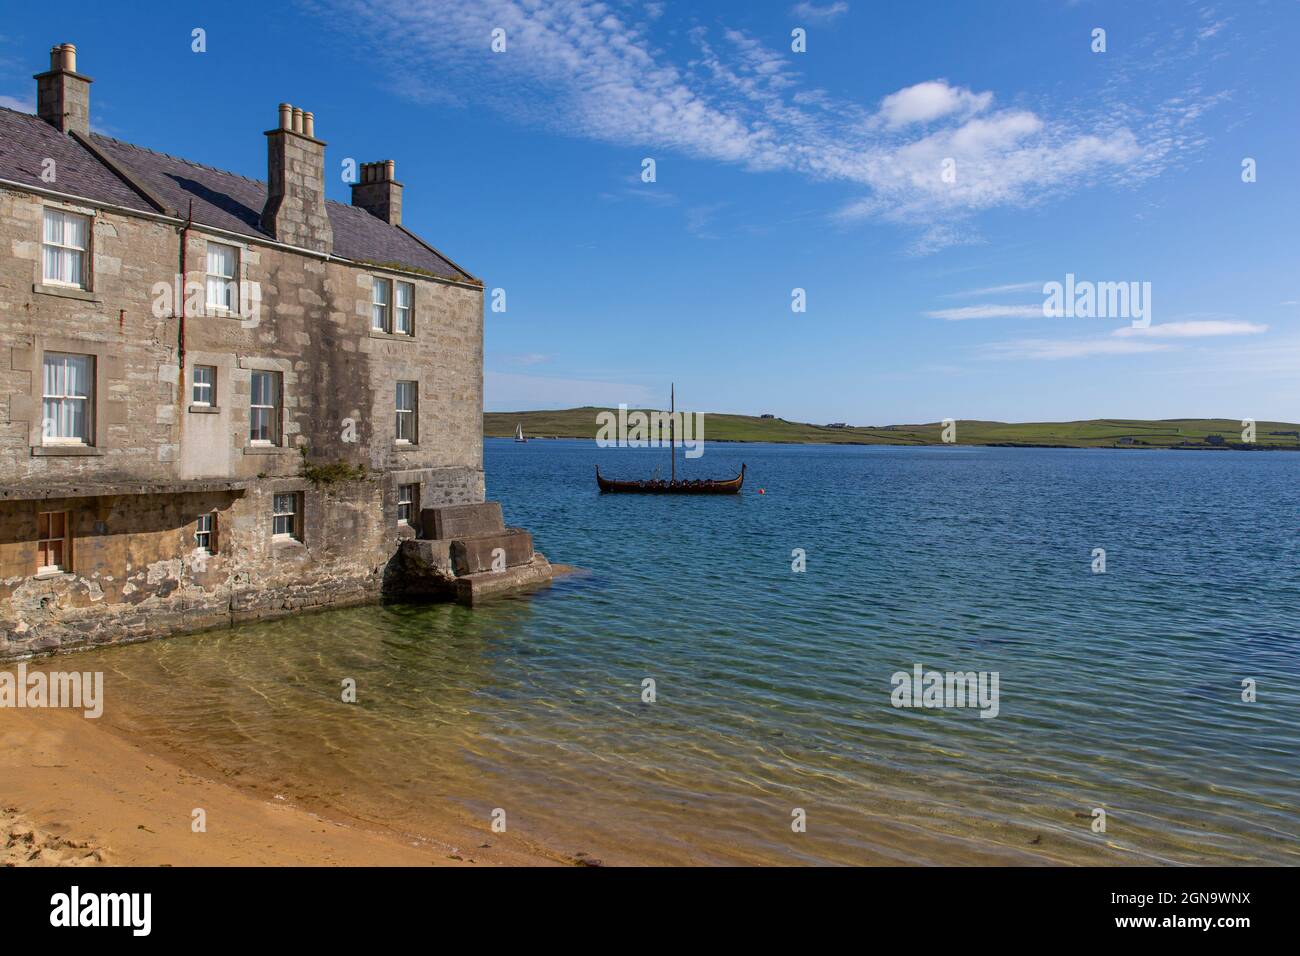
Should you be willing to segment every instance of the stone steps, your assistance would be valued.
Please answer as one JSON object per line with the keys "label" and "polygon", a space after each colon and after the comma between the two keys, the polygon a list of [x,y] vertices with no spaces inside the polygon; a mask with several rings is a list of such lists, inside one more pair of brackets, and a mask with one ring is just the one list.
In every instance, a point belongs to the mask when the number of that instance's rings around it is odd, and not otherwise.
{"label": "stone steps", "polygon": [[548,585],[552,579],[551,567],[546,558],[533,550],[531,534],[523,528],[506,528],[499,502],[485,502],[480,504],[448,506],[422,509],[420,524],[421,537],[403,540],[399,551],[400,569],[389,590],[397,594],[445,596],[471,606],[487,598]]}

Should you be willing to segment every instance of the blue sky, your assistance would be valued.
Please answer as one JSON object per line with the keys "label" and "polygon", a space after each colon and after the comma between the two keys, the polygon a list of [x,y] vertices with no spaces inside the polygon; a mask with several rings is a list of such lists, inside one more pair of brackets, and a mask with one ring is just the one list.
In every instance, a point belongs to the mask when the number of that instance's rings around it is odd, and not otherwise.
{"label": "blue sky", "polygon": [[[404,222],[506,296],[507,312],[486,314],[487,406],[490,410],[662,401],[672,380],[687,407],[863,424],[966,418],[1014,420],[1207,416],[1300,421],[1299,6],[1290,0],[972,3],[822,1],[811,3],[317,1],[311,3],[133,4],[129,14],[97,2],[12,6],[0,31],[0,104],[34,110],[34,80],[54,42],[77,43],[80,70],[93,77],[92,121],[102,133],[248,175],[265,177],[265,137],[281,100],[312,110],[333,171],[345,160],[394,159],[405,190]],[[1151,282],[1151,328],[1136,331],[1125,318],[1042,318],[1043,283],[1079,280]],[[794,288],[806,289],[807,312],[791,312]],[[192,29],[206,30],[206,53],[192,52]],[[793,29],[806,30],[806,53],[791,50]],[[347,185],[333,175],[330,196],[347,202]],[[1242,182],[1243,159],[1255,160],[1257,181]],[[1094,28],[1105,29],[1106,52],[1092,52]],[[642,182],[643,159],[654,158],[656,182]],[[505,30],[505,52],[490,49],[493,29]]]}

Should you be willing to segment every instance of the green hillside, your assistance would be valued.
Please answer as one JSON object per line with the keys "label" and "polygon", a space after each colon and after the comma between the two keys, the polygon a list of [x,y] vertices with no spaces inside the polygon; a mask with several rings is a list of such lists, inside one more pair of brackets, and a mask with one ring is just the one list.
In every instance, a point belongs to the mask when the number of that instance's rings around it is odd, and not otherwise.
{"label": "green hillside", "polygon": [[[1221,419],[1127,420],[1119,418],[1070,422],[1010,423],[959,419],[956,432],[957,443],[971,445],[1006,445],[1063,447],[1236,448],[1250,450],[1276,448],[1300,450],[1300,423],[1256,422],[1256,443],[1243,444],[1241,420]],[[741,415],[705,413],[704,440],[797,443],[922,445],[941,444],[942,423],[906,425],[836,427]],[[484,413],[485,437],[511,437],[520,423],[529,438],[596,438],[598,413],[609,409],[583,407],[563,410]]]}

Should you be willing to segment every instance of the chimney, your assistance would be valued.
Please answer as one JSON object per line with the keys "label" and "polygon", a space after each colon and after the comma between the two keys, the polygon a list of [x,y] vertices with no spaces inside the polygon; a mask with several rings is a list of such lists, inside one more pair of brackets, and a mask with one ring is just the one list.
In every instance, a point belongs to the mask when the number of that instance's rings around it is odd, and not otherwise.
{"label": "chimney", "polygon": [[395,180],[395,164],[393,160],[362,164],[360,181],[351,185],[352,205],[363,209],[391,225],[401,225],[402,194],[403,186]]}
{"label": "chimney", "polygon": [[89,136],[89,88],[93,80],[76,72],[76,47],[68,42],[50,49],[51,64],[50,71],[34,75],[37,82],[37,115],[64,133],[75,132],[85,136]]}
{"label": "chimney", "polygon": [[262,226],[278,241],[319,252],[332,252],[333,237],[325,203],[324,164],[325,143],[315,138],[314,115],[283,102],[279,106],[279,127],[265,132],[268,139],[268,160],[267,201],[261,217]]}

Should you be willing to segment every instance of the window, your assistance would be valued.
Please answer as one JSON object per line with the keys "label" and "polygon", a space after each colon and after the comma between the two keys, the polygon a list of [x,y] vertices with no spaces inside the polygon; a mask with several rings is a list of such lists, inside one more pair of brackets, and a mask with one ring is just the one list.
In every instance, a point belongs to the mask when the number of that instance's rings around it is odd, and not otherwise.
{"label": "window", "polygon": [[193,371],[192,404],[203,406],[216,406],[216,367],[207,365],[195,365]]}
{"label": "window", "polygon": [[389,333],[390,325],[391,281],[386,279],[372,278],[372,330]]}
{"label": "window", "polygon": [[415,516],[417,514],[420,497],[418,484],[399,484],[398,489],[398,524],[413,525]]}
{"label": "window", "polygon": [[398,334],[414,335],[413,319],[414,284],[400,281],[396,283],[395,321],[393,331]]}
{"label": "window", "polygon": [[196,548],[209,555],[215,555],[217,551],[217,517],[215,511],[198,516],[194,535]]}
{"label": "window", "polygon": [[396,442],[400,444],[414,444],[417,440],[416,416],[417,412],[417,382],[399,381],[396,385],[395,405],[396,409]]}
{"label": "window", "polygon": [[38,574],[64,572],[70,567],[68,534],[70,523],[70,511],[38,513]]}
{"label": "window", "polygon": [[220,311],[233,312],[237,311],[237,288],[238,249],[232,246],[208,241],[206,260],[206,304],[208,308]]}
{"label": "window", "polygon": [[295,493],[278,493],[273,495],[273,538],[281,540],[301,540],[301,494]]}
{"label": "window", "polygon": [[46,352],[43,359],[43,404],[42,437],[43,444],[91,444],[93,423],[94,379],[94,360],[92,356],[51,352]]}
{"label": "window", "polygon": [[43,282],[73,286],[84,289],[88,288],[88,261],[87,257],[90,229],[88,217],[48,208],[44,209],[43,257]]}
{"label": "window", "polygon": [[268,371],[252,371],[249,439],[251,444],[267,446],[280,444],[280,417],[281,400],[280,373]]}

